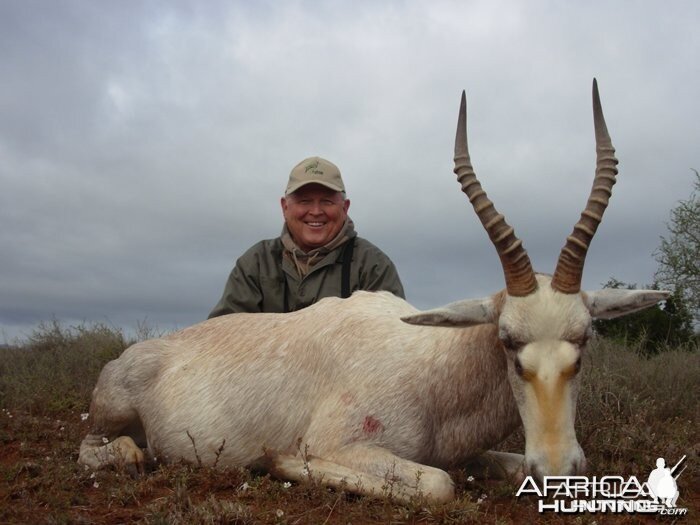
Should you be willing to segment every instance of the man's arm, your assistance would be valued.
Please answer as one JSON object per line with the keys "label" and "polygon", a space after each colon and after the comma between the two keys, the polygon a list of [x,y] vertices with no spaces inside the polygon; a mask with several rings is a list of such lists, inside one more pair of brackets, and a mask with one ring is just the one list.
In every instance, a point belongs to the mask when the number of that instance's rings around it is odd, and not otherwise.
{"label": "man's arm", "polygon": [[405,293],[397,269],[389,257],[377,247],[363,239],[364,248],[359,255],[360,259],[359,283],[360,289],[370,291],[378,291],[382,290],[390,292],[397,296],[405,299]]}
{"label": "man's arm", "polygon": [[259,267],[255,262],[254,246],[237,261],[227,280],[223,293],[219,301],[209,314],[208,319],[231,313],[250,312],[262,312],[263,295],[260,286]]}

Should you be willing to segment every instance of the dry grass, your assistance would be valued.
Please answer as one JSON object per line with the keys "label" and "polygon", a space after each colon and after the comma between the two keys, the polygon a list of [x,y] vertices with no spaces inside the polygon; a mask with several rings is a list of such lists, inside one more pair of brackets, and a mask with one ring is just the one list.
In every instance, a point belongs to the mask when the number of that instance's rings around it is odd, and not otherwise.
{"label": "dry grass", "polygon": [[[242,469],[215,470],[188,465],[163,465],[139,480],[113,469],[94,473],[77,465],[77,448],[88,427],[79,415],[88,408],[90,392],[103,363],[119,354],[129,343],[118,331],[101,325],[64,329],[53,323],[41,328],[21,347],[0,350],[0,523],[145,523],[149,524],[214,523],[572,523],[655,523],[655,518],[638,515],[605,516],[586,514],[576,517],[537,514],[535,500],[514,498],[517,487],[505,482],[474,482],[464,470],[452,471],[459,498],[450,504],[436,505],[417,500],[408,505],[395,504],[388,498],[375,500],[338,493],[313,484],[288,484]],[[579,406],[577,435],[588,457],[590,475],[617,474],[645,477],[660,455],[673,462],[686,453],[688,467],[678,482],[681,494],[678,505],[690,509],[686,522],[694,522],[700,512],[699,426],[700,356],[699,351],[669,351],[651,359],[640,358],[635,352],[600,340],[593,344],[587,357]],[[517,433],[498,448],[523,452],[523,434]]]}

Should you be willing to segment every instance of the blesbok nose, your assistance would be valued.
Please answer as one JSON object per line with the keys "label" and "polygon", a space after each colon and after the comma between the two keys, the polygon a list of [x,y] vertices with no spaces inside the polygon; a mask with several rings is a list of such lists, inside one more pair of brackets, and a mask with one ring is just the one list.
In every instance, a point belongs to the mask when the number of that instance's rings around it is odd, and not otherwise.
{"label": "blesbok nose", "polygon": [[568,476],[581,475],[585,473],[587,469],[587,463],[585,457],[581,451],[574,457],[567,461],[565,467],[560,469],[554,470],[540,462],[536,460],[526,460],[525,467],[525,474],[533,477],[538,483],[542,482],[545,476]]}

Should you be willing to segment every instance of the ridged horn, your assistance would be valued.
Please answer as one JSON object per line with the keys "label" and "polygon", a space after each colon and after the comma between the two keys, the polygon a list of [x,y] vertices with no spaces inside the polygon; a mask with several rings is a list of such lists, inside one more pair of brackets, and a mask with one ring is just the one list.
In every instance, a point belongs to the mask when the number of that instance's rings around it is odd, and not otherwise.
{"label": "ridged horn", "polygon": [[593,83],[593,108],[597,159],[594,183],[587,204],[578,222],[574,227],[572,234],[568,236],[565,244],[561,251],[551,285],[554,289],[567,294],[574,294],[580,291],[585,258],[592,239],[607,207],[618,172],[616,166],[618,162],[606,125],[603,114],[596,79]]}
{"label": "ridged horn", "polygon": [[466,124],[466,95],[463,90],[455,143],[454,170],[463,192],[467,195],[475,211],[496,249],[499,256],[504,273],[508,295],[514,296],[526,296],[537,290],[537,282],[528,256],[519,239],[515,236],[514,229],[507,224],[503,215],[499,214],[483,189],[474,172],[468,151]]}

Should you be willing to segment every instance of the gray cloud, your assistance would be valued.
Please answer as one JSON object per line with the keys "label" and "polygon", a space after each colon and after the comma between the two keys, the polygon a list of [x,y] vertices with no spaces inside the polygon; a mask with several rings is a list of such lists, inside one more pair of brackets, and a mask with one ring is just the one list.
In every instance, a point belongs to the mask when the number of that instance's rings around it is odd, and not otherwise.
{"label": "gray cloud", "polygon": [[282,224],[278,201],[289,170],[300,159],[317,153],[333,160],[342,168],[352,201],[351,214],[361,234],[385,250],[399,267],[410,300],[420,307],[493,292],[503,284],[495,253],[452,175],[452,150],[460,90],[468,92],[470,148],[475,167],[487,191],[524,241],[537,269],[549,272],[586,199],[595,167],[589,83],[598,76],[606,117],[621,162],[619,183],[588,258],[584,284],[594,288],[612,276],[642,285],[651,282],[655,266],[652,256],[672,206],[690,192],[699,134],[697,2],[675,2],[673,8],[649,1],[632,5],[597,2],[567,6],[554,2],[355,2],[351,3],[179,2],[24,2],[0,3],[0,329],[9,339],[54,316],[66,322],[104,320],[129,328],[145,318],[164,329],[202,320],[216,301],[235,258],[258,239],[276,236]]}

